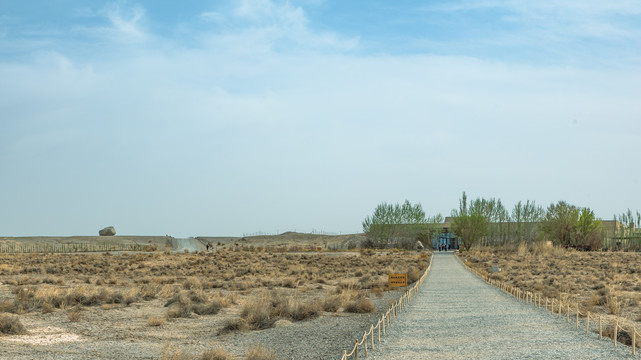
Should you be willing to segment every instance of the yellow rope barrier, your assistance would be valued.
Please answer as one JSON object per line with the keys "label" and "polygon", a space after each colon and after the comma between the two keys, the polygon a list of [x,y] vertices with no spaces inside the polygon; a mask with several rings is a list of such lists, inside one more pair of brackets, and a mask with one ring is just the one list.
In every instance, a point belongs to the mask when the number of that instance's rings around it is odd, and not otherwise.
{"label": "yellow rope barrier", "polygon": [[[523,300],[527,304],[532,304],[540,309],[542,300],[542,294],[534,294],[500,281],[491,279],[487,276],[471,268],[457,257],[457,258],[462,265],[470,271],[489,284],[495,286],[508,294],[512,295],[519,301]],[[569,297],[566,304],[562,299],[550,299],[546,296],[544,307],[545,311],[553,314],[557,314],[557,318],[560,319],[563,312],[566,311],[566,322],[569,322],[571,310]],[[632,353],[636,356],[637,335],[641,336],[641,332],[638,332],[634,325],[631,329],[627,329],[619,324],[621,318],[616,316],[616,322],[614,326],[613,343],[617,348],[619,332],[624,332],[631,336],[632,344]],[[589,333],[590,325],[590,316],[594,319],[596,315],[590,314],[589,310],[586,314],[581,312],[578,302],[576,304],[576,328],[578,329],[580,321],[580,317],[584,317],[586,322],[586,334]],[[599,325],[599,338],[603,339],[603,317],[598,315]],[[559,306],[555,312],[555,304]],[[566,309],[564,310],[564,304]]]}
{"label": "yellow rope barrier", "polygon": [[410,287],[406,291],[398,300],[396,300],[378,320],[377,325],[370,324],[370,331],[363,331],[363,337],[360,341],[355,339],[354,347],[349,354],[345,349],[340,360],[347,360],[353,355],[354,360],[358,360],[359,347],[363,346],[364,353],[367,358],[368,354],[368,336],[371,336],[371,349],[374,349],[375,341],[374,330],[378,329],[378,342],[380,343],[380,331],[382,326],[384,337],[386,334],[386,327],[390,326],[392,317],[396,317],[405,305],[409,304],[409,300],[417,293],[419,288],[423,283],[432,266],[433,254],[432,255],[428,266],[420,278]]}

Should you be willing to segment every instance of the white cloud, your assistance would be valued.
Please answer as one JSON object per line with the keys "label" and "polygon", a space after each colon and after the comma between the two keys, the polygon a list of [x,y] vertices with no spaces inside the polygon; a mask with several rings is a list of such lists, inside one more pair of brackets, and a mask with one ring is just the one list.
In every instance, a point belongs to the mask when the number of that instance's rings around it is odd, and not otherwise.
{"label": "white cloud", "polygon": [[308,21],[302,8],[293,6],[288,3],[282,3],[278,4],[268,0],[241,0],[238,5],[234,10],[234,15],[241,19],[245,19],[257,24],[271,26],[276,26],[293,30],[306,28]]}
{"label": "white cloud", "polygon": [[109,24],[109,26],[79,26],[74,28],[76,33],[85,36],[99,38],[119,43],[140,43],[148,40],[149,35],[144,28],[144,24],[146,17],[146,10],[142,6],[120,1],[107,4],[98,10],[84,8],[76,10],[76,15],[82,17],[93,17],[104,18]]}
{"label": "white cloud", "polygon": [[[631,182],[641,180],[638,168],[631,165],[630,155],[638,151],[641,105],[639,69],[584,69],[567,66],[518,65],[456,56],[368,56],[351,54],[348,49],[359,44],[336,33],[317,31],[295,6],[258,0],[204,16],[217,22],[213,29],[200,30],[195,37],[208,40],[188,46],[159,47],[152,41],[143,42],[133,51],[108,42],[90,61],[79,50],[39,52],[36,59],[15,64],[0,63],[0,110],[0,157],[5,185],[14,190],[3,199],[8,204],[0,218],[13,219],[1,225],[10,233],[47,232],[26,224],[33,218],[53,219],[60,232],[93,233],[92,225],[109,218],[130,226],[129,233],[210,234],[239,234],[246,231],[318,227],[333,231],[358,231],[360,221],[380,201],[420,201],[429,212],[450,212],[462,190],[478,189],[472,195],[535,200],[542,204],[562,199],[593,207],[608,215],[630,206],[629,199],[641,196]],[[112,24],[100,35],[121,40],[141,32],[146,40],[158,36],[144,31],[145,11],[116,7],[110,18],[106,9],[102,14]],[[610,169],[628,169],[614,187]],[[247,223],[247,211],[259,214],[260,223]],[[588,194],[595,194],[594,202],[578,201]]]}
{"label": "white cloud", "polygon": [[[564,0],[523,2],[519,1],[473,1],[465,0],[446,4],[422,7],[421,11],[441,13],[445,17],[451,14],[455,20],[469,14],[461,26],[470,28],[462,39],[453,40],[462,48],[477,49],[481,46],[493,49],[514,49],[513,53],[522,53],[526,52],[546,54],[540,58],[553,58],[568,62],[585,62],[586,58],[606,62],[610,65],[623,59],[633,63],[634,52],[624,49],[638,47],[641,36],[641,27],[637,19],[641,12],[641,3],[637,1],[580,1]],[[484,19],[494,16],[494,20],[488,23]],[[615,48],[621,53],[611,53]],[[480,21],[477,14],[483,14]],[[451,48],[452,44],[444,44]]]}
{"label": "white cloud", "polygon": [[350,51],[358,47],[360,41],[356,38],[346,38],[334,32],[322,31],[317,31],[310,27],[309,22],[304,10],[287,2],[277,2],[269,0],[243,0],[222,12],[214,12],[210,11],[201,13],[200,17],[222,26],[215,32],[210,33],[208,37],[213,46],[227,49],[234,48],[239,49],[243,48],[260,53],[273,50],[289,52],[308,51],[336,51],[341,52]]}
{"label": "white cloud", "polygon": [[105,7],[104,12],[111,23],[113,27],[113,31],[124,38],[131,39],[138,41],[143,40],[147,37],[145,33],[141,28],[141,23],[145,15],[145,9],[140,6],[123,6],[118,3],[114,3]]}

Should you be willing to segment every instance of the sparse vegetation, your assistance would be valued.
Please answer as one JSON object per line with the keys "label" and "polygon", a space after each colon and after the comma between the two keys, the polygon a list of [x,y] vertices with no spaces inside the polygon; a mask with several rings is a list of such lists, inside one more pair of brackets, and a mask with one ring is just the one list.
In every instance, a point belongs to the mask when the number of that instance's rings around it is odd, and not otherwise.
{"label": "sparse vegetation", "polygon": [[[3,283],[0,295],[0,312],[6,312],[0,323],[3,333],[13,334],[25,331],[16,315],[24,315],[32,319],[56,319],[58,326],[79,329],[95,326],[97,319],[135,314],[132,325],[162,339],[176,327],[183,328],[191,322],[203,322],[202,316],[216,317],[207,323],[214,324],[213,332],[251,331],[278,326],[290,326],[294,323],[320,317],[326,312],[365,313],[378,310],[372,300],[383,296],[387,289],[387,274],[392,273],[408,273],[408,281],[415,282],[428,264],[417,253],[391,249],[343,253],[299,253],[225,250],[199,253],[177,253],[65,254],[0,254],[0,277]],[[189,353],[168,344],[162,351],[161,359],[221,359],[233,358],[220,348],[196,354],[193,348],[184,349],[195,353]],[[275,359],[273,353],[256,348],[241,356],[253,359]],[[101,314],[112,310],[115,315]]]}
{"label": "sparse vegetation", "polygon": [[163,325],[165,324],[167,319],[164,317],[149,317],[147,320],[147,324],[150,326],[154,327],[158,327]]}
{"label": "sparse vegetation", "polygon": [[27,334],[27,331],[23,324],[20,321],[17,316],[14,316],[6,314],[0,314],[0,334],[13,335],[22,335]]}
{"label": "sparse vegetation", "polygon": [[249,348],[246,356],[247,360],[277,360],[276,354],[272,351],[263,346],[259,345],[254,345]]}
{"label": "sparse vegetation", "polygon": [[[545,297],[566,300],[572,303],[578,303],[582,311],[588,311],[605,316],[621,316],[622,320],[639,327],[641,319],[640,295],[636,289],[641,287],[641,254],[620,252],[584,252],[556,247],[542,243],[536,243],[530,247],[522,244],[515,248],[475,248],[461,255],[470,266],[494,279],[502,281],[525,290],[541,294]],[[490,273],[491,265],[497,265],[503,270],[498,273]]]}
{"label": "sparse vegetation", "polygon": [[231,360],[232,356],[227,353],[224,349],[219,347],[211,350],[207,350],[203,352],[200,359],[203,360]]}

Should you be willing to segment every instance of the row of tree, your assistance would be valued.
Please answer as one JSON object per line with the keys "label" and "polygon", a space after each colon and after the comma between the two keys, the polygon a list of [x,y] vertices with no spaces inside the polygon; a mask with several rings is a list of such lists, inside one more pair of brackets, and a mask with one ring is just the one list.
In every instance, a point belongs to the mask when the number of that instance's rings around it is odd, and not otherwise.
{"label": "row of tree", "polygon": [[[532,201],[518,202],[509,212],[499,199],[489,199],[479,198],[469,201],[465,192],[459,201],[459,208],[452,211],[452,223],[450,231],[454,233],[467,250],[474,244],[491,245],[500,245],[523,242],[530,243],[547,240],[559,245],[594,249],[601,248],[606,233],[601,221],[590,208],[576,206],[563,201],[551,204],[545,209]],[[407,199],[403,205],[382,203],[377,206],[372,216],[368,216],[363,222],[363,230],[368,238],[364,246],[377,248],[396,247],[413,247],[417,239],[429,245],[433,237],[442,230],[443,215],[427,217],[420,204],[411,204]],[[617,229],[620,238],[611,247],[621,247],[622,240],[628,241],[639,235],[639,246],[641,246],[641,236],[638,230],[641,226],[641,214],[637,211],[634,215],[630,210],[614,218],[624,225]]]}
{"label": "row of tree", "polygon": [[366,217],[362,224],[364,233],[366,234],[367,239],[362,246],[372,248],[388,248],[392,247],[401,248],[411,248],[415,246],[415,240],[421,240],[425,241],[440,231],[439,224],[443,222],[443,216],[439,214],[435,216],[427,217],[420,203],[418,204],[411,204],[407,199],[402,205],[396,204],[381,203],[375,209],[372,215]]}

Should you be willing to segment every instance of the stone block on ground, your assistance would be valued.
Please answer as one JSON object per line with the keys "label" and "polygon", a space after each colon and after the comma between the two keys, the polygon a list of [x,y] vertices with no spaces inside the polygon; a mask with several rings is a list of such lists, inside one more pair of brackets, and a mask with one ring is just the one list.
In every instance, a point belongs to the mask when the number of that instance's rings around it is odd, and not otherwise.
{"label": "stone block on ground", "polygon": [[116,235],[116,231],[114,227],[112,226],[108,226],[110,227],[106,227],[99,231],[99,235],[102,236],[114,236]]}

